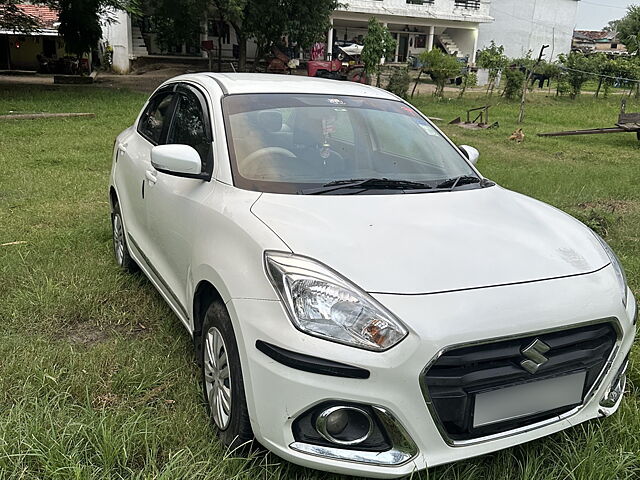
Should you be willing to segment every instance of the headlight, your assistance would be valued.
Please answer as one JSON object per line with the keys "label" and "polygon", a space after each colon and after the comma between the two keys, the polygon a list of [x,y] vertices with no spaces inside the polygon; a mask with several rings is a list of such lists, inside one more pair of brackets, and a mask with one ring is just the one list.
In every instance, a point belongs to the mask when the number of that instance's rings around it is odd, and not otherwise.
{"label": "headlight", "polygon": [[622,300],[623,304],[626,309],[627,303],[627,296],[628,292],[626,275],[624,270],[617,256],[610,247],[604,239],[594,232],[593,233],[598,239],[601,244],[609,257],[612,265],[614,269],[619,287],[621,292]]}
{"label": "headlight", "polygon": [[265,252],[265,262],[267,274],[285,306],[294,325],[303,332],[333,341],[369,350],[378,351],[387,350],[401,341],[408,333],[406,327],[381,305],[365,292],[327,267],[310,259],[290,254],[274,252]]}

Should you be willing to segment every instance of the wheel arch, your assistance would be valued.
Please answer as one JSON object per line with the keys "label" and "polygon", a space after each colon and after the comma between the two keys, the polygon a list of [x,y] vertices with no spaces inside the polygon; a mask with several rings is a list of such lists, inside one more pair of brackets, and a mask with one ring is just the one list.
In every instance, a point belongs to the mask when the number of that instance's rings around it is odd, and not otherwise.
{"label": "wheel arch", "polygon": [[118,203],[118,198],[117,193],[114,186],[110,186],[109,191],[109,197],[111,210],[113,211],[115,207],[115,204]]}
{"label": "wheel arch", "polygon": [[207,309],[215,301],[219,301],[224,304],[224,300],[222,295],[216,287],[208,280],[201,280],[197,285],[194,291],[192,308],[193,316],[193,334],[194,338],[201,334],[202,326]]}

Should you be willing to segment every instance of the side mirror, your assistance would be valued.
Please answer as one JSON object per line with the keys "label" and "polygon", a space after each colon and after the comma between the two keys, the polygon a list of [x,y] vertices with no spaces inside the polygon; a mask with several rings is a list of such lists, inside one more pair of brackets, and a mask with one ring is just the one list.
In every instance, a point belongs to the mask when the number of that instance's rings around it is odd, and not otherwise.
{"label": "side mirror", "polygon": [[186,177],[198,177],[202,172],[202,163],[198,153],[192,146],[181,144],[170,144],[166,145],[159,145],[152,148],[151,153],[151,163],[156,170],[163,173]]}
{"label": "side mirror", "polygon": [[462,152],[473,165],[475,165],[476,164],[478,160],[480,155],[479,151],[475,148],[467,145],[463,145],[459,146],[459,148]]}

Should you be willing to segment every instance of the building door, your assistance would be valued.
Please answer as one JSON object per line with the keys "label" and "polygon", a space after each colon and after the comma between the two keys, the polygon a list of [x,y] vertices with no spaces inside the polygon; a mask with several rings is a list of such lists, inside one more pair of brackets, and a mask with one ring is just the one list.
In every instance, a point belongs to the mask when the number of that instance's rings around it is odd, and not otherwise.
{"label": "building door", "polygon": [[406,62],[408,55],[408,44],[409,34],[399,34],[398,39],[398,62]]}
{"label": "building door", "polygon": [[56,40],[55,38],[47,37],[42,37],[43,39],[43,52],[44,56],[48,58],[52,58],[56,56]]}
{"label": "building door", "polygon": [[0,35],[0,70],[6,69],[10,69],[9,45],[8,40],[8,35]]}

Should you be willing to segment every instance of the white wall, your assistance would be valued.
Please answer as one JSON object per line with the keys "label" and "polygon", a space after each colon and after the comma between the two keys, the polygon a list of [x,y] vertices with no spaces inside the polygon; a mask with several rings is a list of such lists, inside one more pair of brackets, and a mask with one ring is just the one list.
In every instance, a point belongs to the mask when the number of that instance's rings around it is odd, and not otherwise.
{"label": "white wall", "polygon": [[[448,20],[478,22],[491,21],[489,7],[492,0],[481,0],[481,4],[479,9],[455,7],[455,0],[437,0],[432,4],[417,5],[413,4],[407,4],[406,0],[350,0],[345,2],[348,6],[345,10],[351,12],[358,12],[370,14],[378,16],[382,15],[387,16],[403,16],[415,18],[424,18]],[[528,0],[520,0],[524,2]]]}
{"label": "white wall", "polygon": [[571,42],[577,14],[578,0],[492,0],[490,15],[496,19],[494,23],[480,25],[478,48],[482,48],[489,45],[492,40],[505,47],[505,53],[508,57],[515,58],[524,56],[528,51],[532,49],[532,56],[537,58],[542,45],[551,45],[545,52],[545,59],[550,60],[556,59],[558,54],[570,52]]}
{"label": "white wall", "polygon": [[126,12],[121,10],[109,12],[108,16],[114,21],[110,22],[104,21],[102,26],[103,32],[103,40],[107,40],[113,48],[113,62],[112,64],[113,70],[119,73],[128,73],[130,68],[130,56],[132,49],[132,44],[130,18]]}

